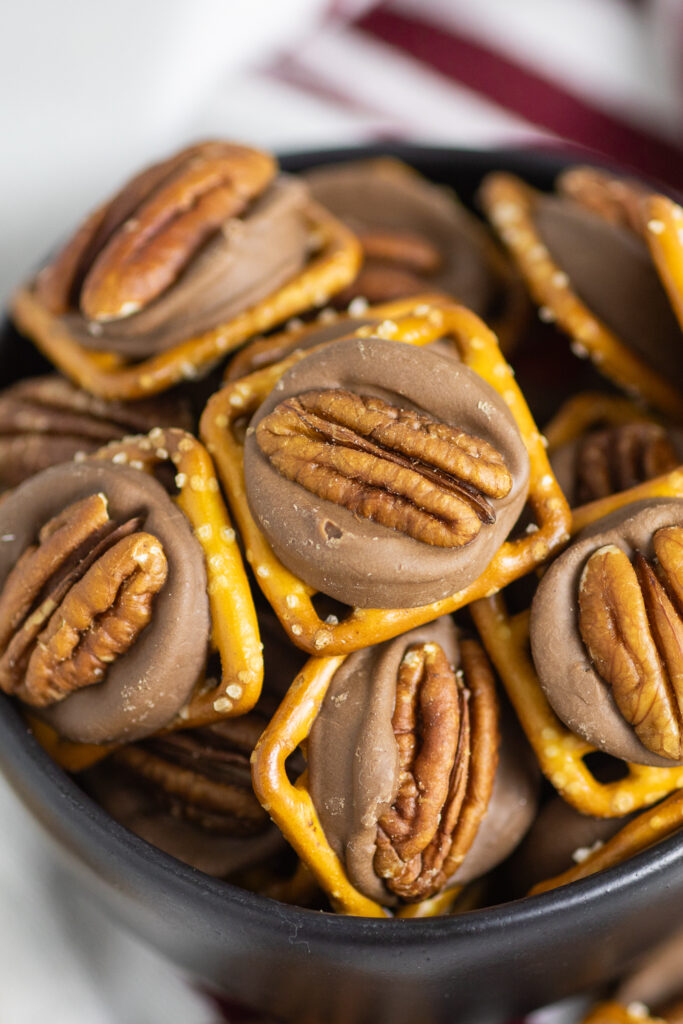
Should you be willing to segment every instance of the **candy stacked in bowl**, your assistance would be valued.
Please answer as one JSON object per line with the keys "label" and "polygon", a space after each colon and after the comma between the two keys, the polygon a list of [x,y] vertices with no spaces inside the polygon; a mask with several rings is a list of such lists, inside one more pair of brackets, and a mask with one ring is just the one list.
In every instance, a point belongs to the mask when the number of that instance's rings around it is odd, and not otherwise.
{"label": "candy stacked in bowl", "polygon": [[540,156],[429,151],[301,155],[284,162],[235,142],[198,143],[142,171],[88,218],[12,301],[5,365],[21,368],[0,398],[0,687],[7,696],[0,721],[2,768],[88,886],[124,921],[200,977],[234,997],[289,1020],[491,1020],[611,979],[676,921],[674,893],[683,893],[683,747],[683,211],[672,198],[624,175]]}

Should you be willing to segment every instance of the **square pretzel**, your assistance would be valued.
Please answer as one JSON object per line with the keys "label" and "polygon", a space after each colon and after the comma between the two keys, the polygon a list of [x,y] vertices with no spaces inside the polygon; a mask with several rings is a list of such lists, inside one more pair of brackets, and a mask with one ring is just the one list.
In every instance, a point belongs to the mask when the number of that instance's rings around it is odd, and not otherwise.
{"label": "square pretzel", "polygon": [[420,346],[445,337],[455,345],[463,363],[487,381],[505,401],[514,418],[530,460],[529,505],[536,521],[522,538],[504,542],[485,571],[463,590],[434,603],[410,609],[354,609],[341,622],[321,620],[312,602],[315,591],[283,566],[252,518],[246,498],[243,464],[243,445],[234,428],[238,419],[252,416],[283,374],[309,353],[298,351],[279,363],[227,384],[211,397],[202,416],[199,432],[213,457],[257,581],[293,643],[311,654],[345,654],[390,638],[497,591],[532,570],[559,550],[569,538],[570,511],[548,462],[543,439],[491,331],[474,313],[454,303],[446,302],[432,305],[418,304],[409,312],[402,303],[399,315],[385,318],[380,324],[353,330],[351,337],[375,336]]}
{"label": "square pretzel", "polygon": [[[484,208],[516,262],[536,304],[570,336],[575,354],[590,357],[597,369],[629,393],[641,396],[648,404],[677,419],[683,418],[683,398],[679,388],[641,359],[588,308],[573,290],[563,270],[552,258],[535,227],[532,211],[537,191],[515,177],[503,172],[490,175],[484,184],[481,195]],[[651,217],[646,234],[657,267],[664,270],[663,279],[675,310],[683,323],[683,243],[680,239],[683,211],[664,196],[652,196],[648,210],[659,215]]]}
{"label": "square pretzel", "polygon": [[[186,704],[161,732],[194,728],[251,711],[260,696],[263,678],[263,660],[256,614],[238,543],[223,500],[210,456],[203,445],[189,433],[176,428],[154,428],[149,434],[113,442],[87,458],[103,459],[150,473],[160,464],[169,462],[173,465],[178,493],[174,499],[188,519],[204,554],[212,628],[211,645],[220,655],[222,680],[217,684],[204,680],[200,682]],[[30,722],[37,738],[57,762],[70,771],[80,771],[106,756],[121,744],[83,744],[61,738],[56,731],[30,714]]]}
{"label": "square pretzel", "polygon": [[[583,814],[599,817],[619,817],[654,803],[683,786],[683,767],[652,767],[625,762],[629,773],[623,780],[607,783],[598,782],[583,759],[598,749],[570,731],[555,714],[540,685],[529,649],[529,610],[512,616],[508,614],[503,596],[499,594],[471,604],[470,610],[485,648],[495,667],[543,772],[564,799]],[[575,509],[572,518],[572,535],[608,514],[643,498],[683,496],[683,468],[671,473]]]}
{"label": "square pretzel", "polygon": [[130,362],[111,352],[94,352],[81,345],[71,335],[59,316],[52,314],[39,300],[29,286],[19,289],[12,299],[12,314],[18,329],[31,338],[53,364],[80,387],[105,399],[133,400],[164,391],[178,383],[195,377],[254,335],[264,332],[300,313],[325,302],[329,296],[347,285],[357,273],[361,257],[359,243],[348,229],[312,200],[306,208],[311,231],[320,241],[320,247],[300,273],[279,289],[232,319],[186,340],[161,353],[138,362]]}
{"label": "square pretzel", "polygon": [[338,912],[353,916],[417,918],[438,916],[451,911],[465,887],[461,885],[416,903],[401,906],[394,915],[380,904],[359,892],[349,879],[339,858],[330,845],[322,827],[308,787],[308,773],[306,769],[294,783],[290,781],[286,768],[287,759],[299,747],[304,747],[333,677],[347,656],[311,657],[295,679],[259,740],[251,757],[253,786],[259,801],[303,862],[307,866]]}

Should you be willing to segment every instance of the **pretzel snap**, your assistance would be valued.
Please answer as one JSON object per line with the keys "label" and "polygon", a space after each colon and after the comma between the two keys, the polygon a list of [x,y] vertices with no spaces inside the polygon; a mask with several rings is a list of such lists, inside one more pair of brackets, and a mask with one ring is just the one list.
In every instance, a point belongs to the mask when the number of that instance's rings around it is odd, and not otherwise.
{"label": "pretzel snap", "polygon": [[311,201],[306,205],[306,215],[311,235],[315,236],[319,246],[302,271],[272,294],[246,309],[228,322],[219,324],[183,341],[164,351],[138,362],[129,361],[111,352],[90,350],[77,341],[60,315],[52,312],[30,286],[19,288],[12,301],[12,315],[19,330],[31,338],[46,356],[68,377],[89,392],[107,399],[136,399],[163,391],[184,380],[192,379],[252,336],[262,333],[314,306],[324,304],[328,297],[351,280],[357,271],[360,259],[360,248],[353,234],[317,204]]}
{"label": "pretzel snap", "polygon": [[[510,756],[509,737],[504,740],[499,768],[497,706],[493,675],[481,647],[473,640],[458,640],[451,620],[443,619],[379,647],[354,654],[348,664],[345,658],[311,658],[294,682],[257,744],[252,760],[253,785],[258,798],[340,913],[385,917],[389,905],[398,917],[427,917],[457,909],[464,885],[504,858],[528,825],[534,783]],[[513,798],[491,811],[491,794],[500,774],[519,788]],[[310,763],[295,783],[287,777],[286,760],[300,745]],[[502,844],[499,830],[501,813],[513,828]],[[484,839],[470,861],[466,858],[481,827]],[[329,751],[329,727],[337,739],[337,749]],[[452,657],[462,665],[462,673],[449,663]]]}
{"label": "pretzel snap", "polygon": [[[192,696],[163,731],[192,728],[246,713],[254,706],[261,692],[263,665],[257,620],[237,541],[220,493],[210,457],[201,443],[183,430],[155,428],[147,436],[131,437],[112,443],[91,456],[152,474],[157,467],[169,461],[174,468],[178,494],[175,500],[189,520],[204,554],[212,625],[212,645],[220,654],[222,670],[221,682],[206,681],[197,686]],[[84,744],[66,740],[48,725],[29,717],[38,739],[55,760],[70,771],[79,771],[107,756],[118,744]]]}
{"label": "pretzel snap", "polygon": [[[680,419],[683,414],[683,400],[680,389],[663,370],[655,368],[629,346],[578,297],[565,270],[554,261],[535,224],[533,210],[543,196],[512,175],[497,172],[489,176],[482,187],[482,201],[489,217],[516,261],[543,318],[555,321],[571,337],[574,354],[590,357],[598,370],[631,394],[640,396],[651,405],[672,417]],[[656,197],[656,204],[652,208],[665,217],[650,217],[646,234],[649,244],[654,222],[657,251],[655,262],[666,267],[665,283],[675,299],[674,306],[680,311],[681,253],[683,249],[675,229],[678,220],[673,211],[675,205],[662,197]]]}
{"label": "pretzel snap", "polygon": [[221,657],[222,677],[218,686],[199,690],[167,728],[191,728],[245,713],[253,708],[260,694],[263,675],[263,666],[256,615],[234,530],[225,507],[209,454],[197,439],[181,430],[155,428],[147,437],[133,438],[109,444],[93,456],[152,473],[156,466],[169,461],[176,470],[175,483],[179,492],[175,500],[190,521],[205,557],[212,622],[212,644]]}
{"label": "pretzel snap", "polygon": [[594,775],[584,758],[598,749],[570,731],[556,716],[542,690],[529,653],[529,615],[527,611],[509,617],[502,595],[474,602],[470,609],[483,643],[501,679],[544,774],[565,800],[583,814],[599,817],[619,817],[654,803],[683,785],[683,768],[659,768],[623,762],[628,770],[627,776],[615,782],[601,782]]}
{"label": "pretzel snap", "polygon": [[517,540],[505,542],[479,578],[460,591],[438,601],[410,609],[379,609],[355,608],[340,622],[320,618],[312,601],[315,591],[283,566],[256,525],[247,505],[243,467],[243,445],[235,426],[252,415],[288,369],[296,365],[307,353],[297,351],[284,361],[226,385],[211,398],[202,416],[201,434],[214,459],[240,531],[250,564],[262,589],[293,643],[312,654],[344,654],[389,638],[496,591],[540,564],[568,540],[569,510],[549,466],[544,445],[519,388],[490,331],[474,314],[452,303],[435,306],[417,305],[411,312],[353,332],[355,338],[374,336],[421,346],[445,337],[454,343],[464,364],[487,381],[502,397],[513,415],[530,460],[528,501],[538,527]]}

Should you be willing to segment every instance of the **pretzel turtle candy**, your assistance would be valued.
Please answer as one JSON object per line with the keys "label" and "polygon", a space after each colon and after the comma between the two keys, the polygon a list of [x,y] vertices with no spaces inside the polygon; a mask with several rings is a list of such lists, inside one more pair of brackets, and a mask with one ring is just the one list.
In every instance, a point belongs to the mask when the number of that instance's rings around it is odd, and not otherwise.
{"label": "pretzel turtle candy", "polygon": [[584,859],[559,875],[541,882],[534,886],[530,894],[545,892],[570,883],[619,864],[683,828],[683,792],[678,791],[628,822],[612,837],[594,850]]}
{"label": "pretzel turtle candy", "polygon": [[645,239],[678,320],[683,327],[683,240],[680,235],[683,224],[683,208],[667,196],[653,192],[637,180],[616,177],[600,169],[588,166],[577,166],[564,171],[557,180],[557,190],[610,222],[625,225]]}
{"label": "pretzel turtle candy", "polygon": [[[513,616],[508,615],[503,596],[499,594],[473,603],[470,610],[486,650],[496,668],[544,774],[567,802],[582,813],[596,817],[618,817],[654,803],[683,785],[683,767],[653,767],[625,762],[629,774],[617,782],[601,782],[592,773],[584,759],[598,749],[570,731],[555,714],[541,688],[529,651],[529,611],[524,611]],[[677,497],[683,495],[683,470],[679,469],[664,476],[574,510],[572,525],[573,534],[610,513],[644,498]]]}
{"label": "pretzel turtle candy", "polygon": [[674,469],[683,461],[683,432],[679,426],[668,424],[627,398],[596,392],[585,392],[571,396],[544,428],[551,464],[559,483],[572,506],[577,506],[656,477]]}
{"label": "pretzel turtle candy", "polygon": [[[655,369],[623,342],[574,292],[567,273],[553,260],[534,223],[533,208],[542,195],[513,176],[505,173],[495,173],[488,176],[481,189],[482,202],[490,219],[519,266],[542,318],[555,321],[572,338],[572,348],[576,355],[590,357],[597,369],[631,394],[637,395],[656,408],[676,419],[683,417],[683,398],[680,388],[663,373]],[[678,216],[673,213],[674,203],[657,196],[657,203],[649,208],[664,213],[664,218],[649,218],[648,242],[654,220],[657,243],[657,265],[665,264],[671,291],[675,296],[678,310],[681,302],[678,289],[683,261],[683,245],[674,225],[678,224]]]}
{"label": "pretzel turtle candy", "polygon": [[319,616],[312,601],[315,591],[283,566],[258,528],[247,506],[243,468],[243,446],[235,431],[236,421],[251,416],[285,373],[308,353],[295,353],[282,362],[227,385],[211,397],[201,419],[200,433],[213,457],[258,582],[293,643],[312,654],[346,654],[397,635],[494,592],[527,573],[560,549],[567,542],[570,520],[569,509],[549,466],[543,441],[509,367],[500,353],[494,336],[476,315],[456,304],[426,307],[420,303],[412,313],[355,331],[354,337],[374,336],[421,346],[445,337],[453,340],[465,365],[480,375],[502,396],[513,415],[530,459],[529,504],[538,524],[519,539],[505,542],[481,576],[466,588],[437,602],[410,609],[353,609],[343,621],[325,620]]}
{"label": "pretzel turtle candy", "polygon": [[428,181],[414,168],[391,156],[312,168],[304,176],[314,197],[355,232],[363,248],[364,262],[356,279],[332,300],[337,307],[359,298],[374,304],[421,293],[428,289],[472,309],[494,329],[503,352],[509,352],[520,336],[529,314],[529,302],[521,277],[487,228],[465,207],[451,189]]}
{"label": "pretzel turtle candy", "polygon": [[[391,916],[391,912],[378,899],[367,895],[354,885],[325,830],[312,795],[317,791],[311,784],[308,768],[292,783],[285,768],[287,760],[299,746],[307,753],[311,733],[333,679],[346,661],[345,656],[310,659],[294,681],[283,701],[261,736],[252,755],[252,778],[255,792],[261,803],[300,858],[309,868],[337,911],[349,915],[378,917]],[[492,798],[491,791],[499,760],[494,755],[498,741],[497,714],[491,700],[493,677],[480,645],[464,640],[462,650],[465,678],[484,670],[484,677],[472,692],[472,722],[477,738],[467,741],[473,743],[472,754],[477,754],[478,765],[472,768],[466,784],[468,795],[457,811],[444,804],[443,817],[448,820],[446,831],[452,834],[452,847],[448,856],[452,858],[450,870],[457,883],[452,888],[395,908],[395,916],[407,918],[431,917],[457,910],[460,897],[464,898],[470,887],[458,883],[455,873],[471,848],[487,810],[495,805],[501,813],[511,794]],[[507,843],[519,841],[520,830],[529,825],[529,804],[536,806],[528,786],[526,770],[517,766],[518,752],[515,744],[514,752],[508,745],[504,772],[513,775],[521,787],[517,795],[515,816],[517,824],[506,838]],[[395,654],[384,650],[379,654],[378,671],[393,674],[396,667],[392,658]],[[411,658],[416,647],[407,639],[402,663],[408,666],[405,657]],[[413,885],[416,857],[411,861],[405,881]],[[480,847],[480,866],[490,866],[492,851],[483,854]],[[433,720],[431,728],[439,730],[448,713]],[[388,821],[382,817],[382,836],[387,837],[391,831]],[[495,825],[491,832],[499,849],[502,835]],[[361,667],[353,665],[352,676],[338,680],[343,688]],[[412,767],[425,785],[425,768]],[[440,786],[438,770],[432,765],[434,787]],[[416,842],[423,838],[419,830],[427,826],[414,824],[418,831],[414,836]],[[439,872],[425,863],[427,877]],[[475,886],[470,892],[475,902],[480,890]],[[447,837],[439,833],[439,852]],[[377,725],[370,724],[373,735],[371,747],[378,741],[373,732]],[[337,708],[341,695],[333,696],[332,703]],[[455,758],[464,756],[458,743]],[[387,879],[391,874],[384,865],[381,869]],[[384,883],[377,877],[375,885],[383,889]],[[426,643],[424,652],[438,644]],[[457,778],[460,774],[451,770],[449,776]],[[431,803],[424,793],[424,807]],[[435,852],[436,864],[442,863]],[[394,729],[405,727],[392,723]],[[499,850],[498,859],[506,855]],[[428,818],[432,813],[432,809],[425,812]],[[440,756],[435,749],[431,756]]]}
{"label": "pretzel turtle candy", "polygon": [[[63,314],[68,310],[74,283],[84,274],[81,264],[96,256],[81,293],[81,307],[97,331],[105,321],[137,312],[169,285],[168,263],[171,283],[183,268],[182,257],[192,256],[212,229],[214,233],[227,224],[226,232],[249,199],[259,195],[274,173],[274,162],[264,154],[229,144],[206,142],[144,172],[107,205],[92,215],[56,260],[35,281],[21,287],[12,298],[12,312],[16,324],[64,374],[86,390],[103,398],[131,400],[163,391],[184,380],[194,378],[252,336],[268,330],[310,308],[322,305],[356,275],[360,261],[360,245],[350,231],[317,203],[307,199],[302,211],[308,234],[317,246],[302,269],[268,296],[256,300],[228,320],[199,330],[163,351],[142,356],[139,362],[110,350],[95,351],[80,342]],[[96,241],[117,225],[107,222],[123,212],[125,223],[135,225],[131,231],[117,230],[97,256]],[[176,174],[160,186],[158,180],[138,211],[134,201],[144,199],[153,176],[173,165]],[[190,177],[193,189],[207,187],[192,206],[192,196],[176,194]],[[254,162],[267,169],[266,180],[251,181]],[[205,182],[194,181],[206,156]],[[164,216],[176,216],[164,235]],[[155,245],[154,262],[151,274],[149,252]],[[226,177],[219,182],[214,163]],[[128,290],[119,296],[123,283]]]}
{"label": "pretzel turtle candy", "polygon": [[[190,434],[175,428],[155,428],[147,436],[131,437],[111,443],[89,458],[107,460],[152,474],[159,465],[169,462],[173,465],[178,493],[174,499],[190,521],[204,554],[212,625],[212,646],[220,653],[222,676],[219,683],[206,681],[198,685],[190,699],[163,731],[192,728],[246,713],[254,706],[261,692],[263,664],[256,614],[235,534],[222,498],[211,459],[203,445]],[[69,770],[78,771],[100,760],[115,748],[115,744],[91,745],[65,740],[46,724],[36,725],[35,716],[30,716],[37,738],[58,763]]]}
{"label": "pretzel turtle candy", "polygon": [[540,686],[529,651],[529,612],[525,611],[512,616],[508,614],[501,594],[471,604],[470,610],[485,648],[499,675],[544,774],[564,799],[581,813],[595,817],[619,817],[656,802],[678,787],[683,787],[683,768],[661,768],[625,763],[628,770],[627,776],[615,782],[600,782],[584,759],[598,749],[570,731],[556,716]]}

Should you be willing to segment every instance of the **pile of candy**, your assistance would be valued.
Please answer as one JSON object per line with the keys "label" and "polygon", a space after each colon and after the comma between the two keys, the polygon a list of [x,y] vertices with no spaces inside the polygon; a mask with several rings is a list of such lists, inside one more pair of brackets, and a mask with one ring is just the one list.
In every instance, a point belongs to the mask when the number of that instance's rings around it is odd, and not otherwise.
{"label": "pile of candy", "polygon": [[[198,869],[278,899],[354,915],[418,917],[449,913],[559,886],[620,862],[683,826],[683,209],[640,184],[587,167],[570,168],[547,195],[504,173],[483,181],[479,199],[495,233],[446,191],[390,159],[320,169],[298,178],[280,173],[272,156],[234,144],[211,142],[191,147],[138,175],[86,220],[60,253],[13,297],[13,320],[63,375],[19,381],[0,398],[0,688],[17,699],[38,740],[121,824]],[[590,1022],[633,1019],[604,1006]]]}

